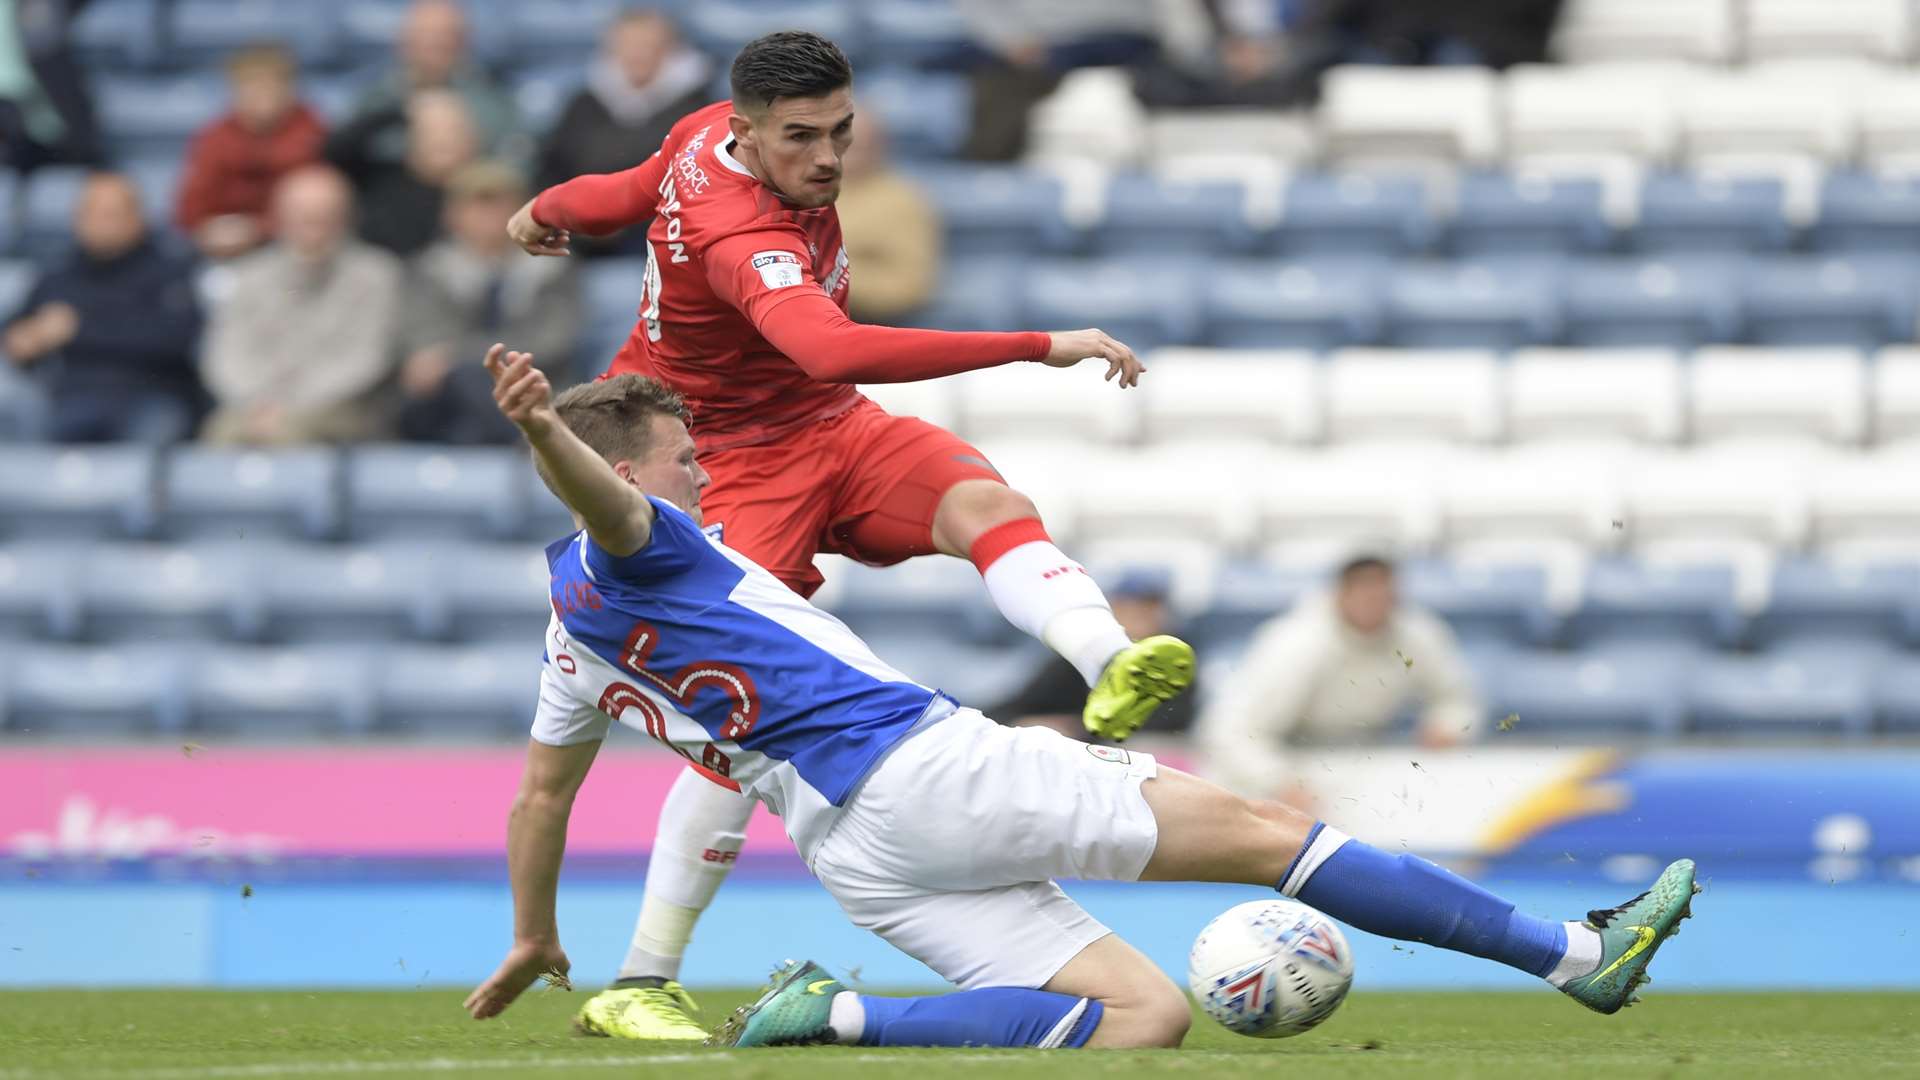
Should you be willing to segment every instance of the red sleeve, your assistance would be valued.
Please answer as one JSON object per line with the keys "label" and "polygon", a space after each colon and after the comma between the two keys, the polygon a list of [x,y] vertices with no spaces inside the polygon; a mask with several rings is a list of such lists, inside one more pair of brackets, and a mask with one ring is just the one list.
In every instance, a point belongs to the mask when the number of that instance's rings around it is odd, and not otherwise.
{"label": "red sleeve", "polygon": [[891,383],[921,381],[1024,360],[1043,360],[1052,345],[1047,333],[966,333],[875,326],[853,322],[812,276],[804,236],[796,229],[758,231],[726,237],[709,246],[704,256],[707,278],[717,294],[745,314],[765,339],[815,380],[837,383]]}
{"label": "red sleeve", "polygon": [[640,165],[617,173],[583,175],[545,190],[535,199],[533,219],[542,225],[590,236],[605,235],[653,217],[658,202],[659,190],[665,174],[665,161],[658,151]]}

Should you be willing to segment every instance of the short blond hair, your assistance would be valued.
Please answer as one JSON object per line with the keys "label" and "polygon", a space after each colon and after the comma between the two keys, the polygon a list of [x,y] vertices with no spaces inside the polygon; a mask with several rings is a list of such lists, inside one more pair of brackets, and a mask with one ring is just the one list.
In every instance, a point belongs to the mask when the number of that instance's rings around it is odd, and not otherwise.
{"label": "short blond hair", "polygon": [[283,46],[272,43],[260,43],[240,48],[228,55],[224,65],[227,75],[232,78],[256,72],[276,74],[290,81],[296,77],[298,66],[293,54]]}

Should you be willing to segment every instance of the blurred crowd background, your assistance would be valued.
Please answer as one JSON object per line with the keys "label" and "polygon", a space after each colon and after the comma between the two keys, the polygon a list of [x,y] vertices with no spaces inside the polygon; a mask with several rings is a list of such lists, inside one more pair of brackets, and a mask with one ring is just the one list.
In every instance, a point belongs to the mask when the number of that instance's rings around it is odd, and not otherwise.
{"label": "blurred crowd background", "polygon": [[[641,7],[599,0],[0,0],[0,736],[15,740],[164,736],[511,738],[526,731],[545,619],[540,544],[568,527],[492,407],[477,359],[494,339],[531,351],[560,384],[600,372],[632,327],[644,273],[644,228],[581,246],[577,259],[532,259],[508,244],[505,220],[539,186],[638,163],[683,113],[722,95],[732,50],[763,31],[800,26],[834,37],[854,60],[861,120],[841,202],[861,320],[975,330],[1103,326],[1149,357],[1143,388],[1121,396],[1086,373],[1017,368],[870,391],[886,407],[946,424],[978,443],[1107,583],[1130,629],[1187,633],[1208,661],[1197,697],[1155,723],[1244,789],[1284,790],[1296,747],[1353,742],[1823,742],[1906,739],[1920,731],[1920,362],[1914,341],[1920,242],[1920,91],[1912,0],[692,0]],[[834,562],[821,598],[902,668],[1000,715],[1071,728],[1083,689],[997,619],[964,561],[921,560],[885,571]]]}

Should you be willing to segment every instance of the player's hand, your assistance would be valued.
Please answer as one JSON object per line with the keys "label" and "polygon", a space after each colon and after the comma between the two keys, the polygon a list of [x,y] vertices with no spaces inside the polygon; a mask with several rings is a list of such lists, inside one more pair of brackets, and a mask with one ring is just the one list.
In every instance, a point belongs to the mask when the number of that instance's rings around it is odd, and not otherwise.
{"label": "player's hand", "polygon": [[484,363],[493,380],[493,395],[497,406],[503,414],[529,436],[536,436],[558,421],[552,405],[552,391],[548,379],[533,363],[531,354],[509,350],[504,344],[496,343],[488,351]]}
{"label": "player's hand", "polygon": [[570,233],[565,230],[553,229],[541,224],[534,219],[533,212],[534,200],[530,200],[509,219],[508,228],[509,236],[529,253],[538,256],[564,256],[570,254]]}
{"label": "player's hand", "polygon": [[463,1006],[475,1020],[488,1019],[501,1013],[536,980],[543,977],[562,989],[572,989],[566,978],[571,964],[558,942],[516,942],[493,975],[467,997]]}
{"label": "player's hand", "polygon": [[1050,333],[1051,347],[1043,362],[1052,367],[1069,368],[1088,358],[1100,358],[1108,363],[1107,382],[1117,379],[1121,389],[1135,386],[1146,369],[1129,347],[1098,329]]}

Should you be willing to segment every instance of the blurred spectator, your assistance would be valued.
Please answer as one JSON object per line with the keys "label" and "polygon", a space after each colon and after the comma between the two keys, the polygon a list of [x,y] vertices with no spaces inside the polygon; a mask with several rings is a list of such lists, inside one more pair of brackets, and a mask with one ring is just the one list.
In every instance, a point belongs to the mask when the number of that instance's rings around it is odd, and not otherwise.
{"label": "blurred spectator", "polygon": [[88,85],[69,44],[72,23],[92,0],[0,0],[0,145],[6,166],[24,172],[51,163],[99,164],[101,160],[97,123]]}
{"label": "blurred spectator", "polygon": [[89,179],[76,206],[73,225],[78,250],[60,267],[40,277],[3,331],[7,358],[40,374],[48,388],[51,407],[50,436],[59,441],[110,441],[173,442],[190,435],[206,406],[193,362],[202,324],[190,261],[156,245],[144,220],[139,193],[128,177],[102,172]]}
{"label": "blurred spectator", "polygon": [[[994,707],[988,714],[1013,726],[1046,726],[1075,739],[1090,740],[1081,718],[1089,688],[1073,665],[1058,656],[1052,656],[1012,698]],[[1106,591],[1117,620],[1133,640],[1173,631],[1168,595],[1171,583],[1168,573],[1158,569],[1136,568],[1123,572],[1108,583]],[[1142,730],[1146,733],[1181,733],[1191,729],[1200,687],[1197,679],[1185,694],[1159,706]]]}
{"label": "blurred spectator", "polygon": [[353,196],[346,179],[328,166],[309,166],[286,176],[274,193],[275,242],[236,265],[232,293],[215,311],[202,367],[218,406],[203,434],[210,442],[266,444],[351,440],[380,434],[384,417],[373,406],[375,392],[392,374],[391,348],[399,316],[403,278],[400,263],[391,255],[352,238]]}
{"label": "blurred spectator", "polygon": [[1548,43],[1563,0],[1456,0],[1443,4],[1406,3],[1402,0],[1308,0],[1293,31],[1299,45],[1297,67],[1314,76],[1335,63],[1439,64],[1476,64],[1503,68],[1519,63],[1544,62]]}
{"label": "blurred spectator", "polygon": [[638,9],[621,15],[607,28],[600,53],[588,69],[586,85],[571,99],[541,147],[537,177],[540,189],[555,185],[580,175],[618,172],[635,166],[657,149],[675,121],[711,101],[712,66],[707,57],[683,43],[672,20],[662,12]]}
{"label": "blurred spectator", "polygon": [[228,258],[252,250],[269,239],[269,205],[274,187],[287,173],[319,159],[325,137],[323,121],[296,96],[296,60],[283,47],[268,45],[235,52],[226,65],[232,96],[232,111],[199,131],[190,147],[178,196],[177,222],[209,258]]}
{"label": "blurred spectator", "polygon": [[355,184],[360,204],[360,237],[404,257],[421,251],[438,236],[447,184],[455,173],[478,157],[479,147],[473,121],[461,96],[445,90],[422,90],[407,101],[407,154],[396,166],[354,155],[355,148],[364,145],[353,126],[341,130],[328,143],[328,157]]}
{"label": "blurred spectator", "polygon": [[1288,33],[1287,20],[1299,6],[1297,0],[1191,0],[1201,15],[1202,44],[1188,51],[1168,50],[1154,62],[1143,66],[1136,72],[1136,88],[1143,103],[1154,108],[1275,107],[1290,105],[1311,96],[1315,74],[1302,73],[1296,60],[1295,43]]}
{"label": "blurred spectator", "polygon": [[421,90],[449,90],[460,97],[478,134],[481,153],[516,153],[518,114],[511,94],[469,56],[466,17],[460,5],[449,0],[414,0],[398,39],[398,65],[366,90],[356,102],[346,123],[330,142],[328,156],[345,169],[350,161],[367,167],[398,169],[411,152],[408,128],[412,119],[410,103]]}
{"label": "blurred spectator", "polygon": [[557,384],[564,381],[581,315],[579,268],[573,260],[530,257],[507,233],[507,222],[528,196],[524,180],[510,166],[483,161],[461,169],[450,186],[446,211],[447,237],[416,258],[411,268],[400,338],[402,348],[400,434],[406,439],[462,444],[515,442],[519,434],[493,404],[491,379],[478,362],[491,344],[502,340],[531,353]]}
{"label": "blurred spectator", "polygon": [[961,156],[980,161],[1006,161],[1018,157],[1026,145],[1031,107],[1056,89],[1064,73],[1084,67],[1141,63],[1156,54],[1159,25],[1158,0],[1052,0],[1044,4],[1024,0],[954,0],[974,40],[984,54],[973,75],[972,125]]}
{"label": "blurred spectator", "polygon": [[1411,700],[1423,704],[1418,736],[1425,747],[1447,747],[1471,738],[1483,721],[1483,707],[1451,630],[1432,613],[1398,603],[1393,566],[1379,558],[1362,557],[1345,564],[1332,591],[1303,599],[1293,611],[1264,625],[1200,722],[1199,736],[1214,779],[1251,796],[1271,797],[1291,788],[1297,778],[1288,769],[1287,750],[1304,744],[1353,743],[1379,739]]}
{"label": "blurred spectator", "polygon": [[842,161],[842,188],[836,203],[849,261],[858,273],[857,286],[849,291],[852,318],[863,323],[896,324],[931,299],[942,257],[943,237],[939,212],[919,186],[893,168],[887,157],[887,134],[875,111],[863,110],[857,123],[856,136]]}

